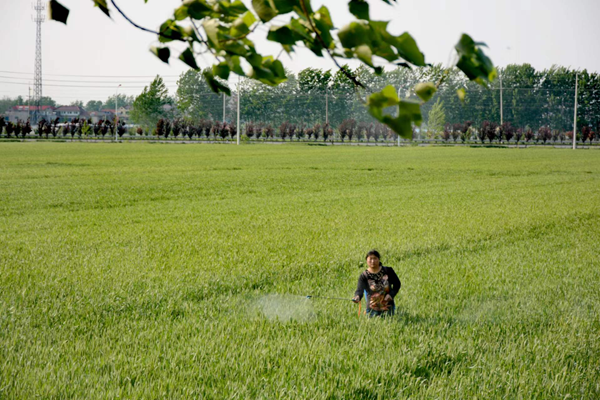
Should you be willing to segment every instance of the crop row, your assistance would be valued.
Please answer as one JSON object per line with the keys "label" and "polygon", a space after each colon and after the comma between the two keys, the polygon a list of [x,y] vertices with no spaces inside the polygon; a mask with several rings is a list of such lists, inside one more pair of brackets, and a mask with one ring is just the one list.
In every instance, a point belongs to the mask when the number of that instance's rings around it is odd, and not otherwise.
{"label": "crop row", "polygon": [[[227,140],[236,138],[238,131],[236,124],[223,121],[202,119],[194,124],[181,118],[172,119],[160,119],[153,129],[140,126],[130,128],[122,122],[100,120],[94,123],[91,119],[74,119],[65,123],[60,123],[58,118],[50,121],[42,120],[34,130],[29,121],[7,122],[0,118],[0,136],[20,138],[95,138],[114,137],[115,133],[120,137],[147,137],[154,136],[160,139],[176,138],[185,139]],[[269,123],[248,121],[242,126],[242,140],[294,140],[350,141],[354,140],[364,142],[393,141],[397,140],[397,135],[383,124],[345,119],[335,128],[327,122],[314,124],[283,122],[277,128]],[[447,143],[451,141],[466,143],[470,142],[493,143],[556,143],[573,142],[573,132],[553,129],[549,126],[542,126],[535,130],[530,127],[515,127],[509,121],[502,124],[486,121],[476,127],[470,120],[464,123],[446,124],[440,133],[427,130],[413,130],[413,139],[438,139]],[[577,134],[576,140],[583,143],[600,141],[600,133],[593,131],[585,125]]]}

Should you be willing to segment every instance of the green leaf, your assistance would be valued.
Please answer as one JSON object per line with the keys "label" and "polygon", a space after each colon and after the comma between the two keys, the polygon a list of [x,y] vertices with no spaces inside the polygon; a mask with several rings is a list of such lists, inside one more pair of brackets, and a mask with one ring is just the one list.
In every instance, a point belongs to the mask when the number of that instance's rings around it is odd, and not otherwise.
{"label": "green leaf", "polygon": [[460,100],[463,104],[466,96],[466,92],[464,88],[463,88],[456,90],[457,95]]}
{"label": "green leaf", "polygon": [[356,47],[362,44],[366,44],[368,42],[366,40],[368,36],[367,29],[364,24],[357,22],[353,22],[343,27],[338,33],[338,36],[343,47],[348,49]]}
{"label": "green leaf", "polygon": [[252,0],[252,5],[255,11],[259,17],[264,23],[269,21],[278,15],[277,9],[275,7],[270,1],[266,0]]}
{"label": "green leaf", "polygon": [[284,45],[291,45],[295,44],[297,40],[292,30],[288,26],[284,26],[276,27],[272,26],[267,36],[267,39],[276,42],[280,43]]}
{"label": "green leaf", "polygon": [[241,76],[245,76],[245,72],[244,71],[241,67],[240,58],[239,56],[226,56],[226,61],[231,71]]}
{"label": "green leaf", "polygon": [[391,128],[395,132],[400,136],[406,139],[412,139],[412,125],[413,121],[416,125],[420,125],[422,121],[422,117],[419,104],[408,101],[401,101],[399,104],[399,115],[395,118],[389,115],[384,115],[381,121]]}
{"label": "green leaf", "polygon": [[[419,103],[406,100],[399,100],[396,90],[392,85],[386,87],[380,92],[373,93],[367,100],[367,106],[371,115],[381,122],[385,124],[402,137],[407,138],[412,138],[412,122],[420,126],[422,119]],[[394,105],[398,105],[398,115],[395,119],[392,115],[384,115],[382,111],[386,108]]]}
{"label": "green leaf", "polygon": [[235,18],[249,10],[246,7],[241,1],[237,0],[231,3],[227,0],[218,0],[214,12],[221,13],[226,16]]}
{"label": "green leaf", "polygon": [[369,20],[369,4],[364,0],[351,0],[349,3],[349,11],[357,18],[365,20]]}
{"label": "green leaf", "polygon": [[497,72],[491,61],[483,52],[480,47],[485,44],[474,42],[469,35],[463,34],[459,42],[455,47],[460,58],[456,66],[465,73],[469,79],[475,81],[480,84],[493,81],[497,77]]}
{"label": "green leaf", "polygon": [[326,48],[333,49],[335,46],[335,44],[332,36],[329,30],[333,29],[333,24],[328,10],[324,5],[314,14],[313,21],[318,31],[321,38],[325,44]]}
{"label": "green leaf", "polygon": [[405,117],[400,117],[394,118],[386,114],[380,121],[388,126],[396,133],[400,136],[406,139],[412,139],[412,124],[411,120]]}
{"label": "green leaf", "polygon": [[247,11],[242,17],[244,22],[246,26],[251,27],[255,22],[256,24],[257,20],[253,13],[251,11]]}
{"label": "green leaf", "polygon": [[260,54],[256,53],[253,53],[245,57],[249,64],[253,67],[261,67],[263,62],[263,58]]}
{"label": "green leaf", "polygon": [[152,46],[154,47],[151,47],[150,51],[154,54],[162,61],[168,64],[169,63],[170,53],[170,49],[167,47],[158,47]]}
{"label": "green leaf", "polygon": [[289,23],[288,26],[297,34],[306,40],[310,41],[312,43],[313,39],[310,35],[308,29],[297,19],[292,18]]}
{"label": "green leaf", "polygon": [[64,23],[66,25],[69,14],[69,10],[57,1],[55,0],[51,0],[49,3],[49,19]]}
{"label": "green leaf", "polygon": [[372,64],[372,52],[370,47],[366,45],[361,45],[356,48],[355,52],[358,58],[366,64],[370,66],[374,66]]}
{"label": "green leaf", "polygon": [[261,58],[261,63],[257,63],[257,58],[253,56],[253,59],[247,59],[252,65],[252,70],[250,74],[250,77],[268,85],[275,86],[287,80],[287,79],[283,65],[279,60],[273,60],[273,56],[263,57],[256,55]]}
{"label": "green leaf", "polygon": [[207,4],[205,0],[189,0],[183,3],[187,6],[189,16],[195,19],[199,20],[204,18],[210,15],[213,9]]}
{"label": "green leaf", "polygon": [[185,5],[183,5],[181,6],[175,10],[174,15],[175,19],[178,21],[179,21],[183,20],[189,16],[188,11],[188,7]]}
{"label": "green leaf", "polygon": [[394,45],[397,49],[400,56],[405,60],[414,65],[419,66],[426,66],[426,65],[423,53],[420,51],[413,37],[408,33],[406,32],[396,38],[396,42]]}
{"label": "green leaf", "polygon": [[206,33],[209,44],[216,49],[220,49],[219,48],[218,30],[219,24],[218,20],[214,19],[208,19],[203,21],[203,27]]}
{"label": "green leaf", "polygon": [[253,66],[250,74],[250,78],[258,80],[266,84],[272,85],[272,83],[271,83],[274,79],[274,74],[267,68],[265,68],[261,66]]}
{"label": "green leaf", "polygon": [[195,70],[199,70],[199,68],[195,60],[194,54],[193,53],[190,48],[186,48],[181,54],[179,58],[182,61]]}
{"label": "green leaf", "polygon": [[162,24],[159,30],[160,34],[159,39],[160,42],[165,43],[175,40],[179,40],[183,38],[182,28],[176,24],[174,20],[169,19]]}
{"label": "green leaf", "polygon": [[110,13],[107,4],[106,0],[93,0],[95,6],[100,8],[102,12],[110,18]]}
{"label": "green leaf", "polygon": [[229,10],[232,14],[236,15],[240,15],[245,13],[249,11],[242,1],[238,0],[236,0],[229,6]]}
{"label": "green leaf", "polygon": [[286,80],[285,69],[282,64],[280,60],[276,60],[272,61],[269,61],[265,63],[268,67],[274,74],[278,81],[277,83],[280,83]]}
{"label": "green leaf", "polygon": [[436,85],[431,82],[427,82],[425,83],[420,83],[415,86],[415,92],[419,98],[420,98],[425,102],[429,101],[437,91]]}
{"label": "green leaf", "polygon": [[228,65],[227,62],[221,62],[221,63],[214,65],[213,66],[213,74],[225,80],[229,79],[230,69]]}
{"label": "green leaf", "polygon": [[314,20],[322,22],[327,28],[331,29],[333,28],[333,24],[329,10],[324,6],[323,6],[316,11],[314,15]]}
{"label": "green leaf", "polygon": [[392,85],[387,85],[382,91],[373,93],[368,97],[367,102],[367,106],[372,115],[377,119],[381,119],[383,116],[383,109],[392,106],[399,104],[399,99],[396,90]]}
{"label": "green leaf", "polygon": [[294,10],[294,6],[298,6],[298,0],[273,0],[273,4],[279,15],[288,13]]}
{"label": "green leaf", "polygon": [[237,41],[229,41],[231,42],[226,42],[221,44],[221,48],[231,55],[243,56],[247,55],[248,51],[248,49]]}
{"label": "green leaf", "polygon": [[417,125],[420,126],[422,121],[422,116],[420,106],[418,102],[407,100],[402,100],[399,104],[399,117],[407,117]]}
{"label": "green leaf", "polygon": [[243,35],[249,32],[252,25],[257,21],[255,17],[252,12],[248,11],[233,22],[232,27],[233,28],[231,32],[234,37]]}
{"label": "green leaf", "polygon": [[396,43],[397,39],[387,31],[388,22],[384,21],[370,21],[368,25],[370,36],[370,46],[374,54],[390,62],[394,62],[398,60],[398,55],[392,47],[392,44]]}
{"label": "green leaf", "polygon": [[219,92],[223,92],[230,96],[231,92],[229,88],[217,80],[215,78],[213,74],[210,70],[207,69],[203,71],[203,75],[207,83],[213,92],[217,93],[218,94]]}

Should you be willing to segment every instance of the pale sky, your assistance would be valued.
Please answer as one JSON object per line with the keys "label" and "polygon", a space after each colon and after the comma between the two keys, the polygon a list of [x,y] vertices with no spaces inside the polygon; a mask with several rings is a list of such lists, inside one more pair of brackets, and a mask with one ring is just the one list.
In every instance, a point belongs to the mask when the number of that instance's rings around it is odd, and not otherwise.
{"label": "pale sky", "polygon": [[[472,36],[474,40],[486,42],[489,47],[487,53],[498,67],[513,63],[531,63],[537,70],[548,68],[554,64],[600,72],[600,0],[399,0],[395,6],[388,6],[380,0],[370,0],[372,19],[390,21],[390,32],[398,34],[408,31],[413,35],[429,63],[447,63],[454,46],[463,32]],[[44,95],[53,97],[59,103],[67,104],[74,100],[103,100],[116,92],[118,84],[123,84],[118,92],[137,96],[157,73],[163,76],[172,94],[176,88],[177,77],[188,67],[173,56],[170,65],[165,64],[149,52],[149,47],[157,43],[156,36],[134,28],[113,9],[113,20],[108,18],[89,0],[59,0],[72,11],[67,25],[47,20],[42,26],[43,69]],[[29,84],[33,85],[35,52],[35,25],[32,21],[32,2],[19,0],[0,0],[0,55],[0,97],[28,96]],[[145,5],[143,0],[117,0],[118,4],[130,18],[140,25],[155,29],[171,15],[181,0],[150,0]],[[281,56],[285,67],[297,72],[306,67],[335,68],[331,60],[316,57],[305,48],[290,56]],[[336,27],[341,27],[351,20],[346,0],[313,1],[313,9],[325,4],[330,10]],[[266,41],[266,29],[259,29],[251,36],[262,55],[278,53],[277,44]],[[205,68],[212,60],[199,58],[199,65]],[[251,0],[243,0],[249,6]]]}

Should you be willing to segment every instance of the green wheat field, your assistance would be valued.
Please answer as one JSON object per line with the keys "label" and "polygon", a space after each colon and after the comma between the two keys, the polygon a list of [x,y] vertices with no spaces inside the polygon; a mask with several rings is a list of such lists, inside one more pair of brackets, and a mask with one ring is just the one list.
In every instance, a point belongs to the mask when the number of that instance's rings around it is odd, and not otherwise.
{"label": "green wheat field", "polygon": [[[519,399],[598,399],[600,395],[600,151],[553,149],[370,147],[287,145],[199,145],[47,143],[1,143],[0,148],[0,399],[179,399]],[[309,295],[351,299],[368,250],[379,249],[383,264],[394,268],[404,284],[397,298],[397,315],[387,319],[367,319],[351,301],[305,298]]]}

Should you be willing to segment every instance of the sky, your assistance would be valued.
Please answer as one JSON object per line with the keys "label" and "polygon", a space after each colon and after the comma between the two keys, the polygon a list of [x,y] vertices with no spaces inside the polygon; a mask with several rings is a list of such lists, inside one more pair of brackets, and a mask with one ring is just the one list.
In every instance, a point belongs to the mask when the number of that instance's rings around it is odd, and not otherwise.
{"label": "sky", "polygon": [[[395,6],[388,6],[381,0],[369,0],[372,19],[390,21],[389,30],[396,35],[407,31],[413,35],[429,63],[448,64],[455,44],[463,33],[467,33],[477,41],[485,42],[489,47],[486,52],[497,66],[528,63],[541,70],[557,65],[600,72],[600,0],[398,0]],[[75,100],[104,100],[115,92],[136,95],[158,74],[163,77],[171,93],[175,93],[177,77],[189,67],[174,57],[168,66],[149,52],[150,46],[158,44],[156,36],[136,29],[113,9],[112,19],[107,17],[89,0],[59,0],[71,11],[67,25],[46,19],[42,26],[42,51],[43,95],[53,97],[59,104],[69,104]],[[36,32],[31,1],[13,0],[0,0],[0,55],[0,97],[21,95],[27,99],[30,85],[33,90]],[[116,0],[117,4],[135,23],[155,30],[181,4],[180,0],[137,0]],[[308,67],[335,69],[332,60],[315,56],[307,49],[298,49],[296,53],[280,57],[286,68],[296,72]],[[342,27],[353,19],[347,9],[347,0],[312,0],[313,9],[325,5],[329,8],[336,27]],[[278,45],[266,40],[267,28],[261,28],[251,35],[262,55],[279,53]],[[200,67],[207,67],[214,60],[198,58]],[[286,18],[278,17],[272,25],[284,22]],[[249,6],[252,0],[242,0]]]}

